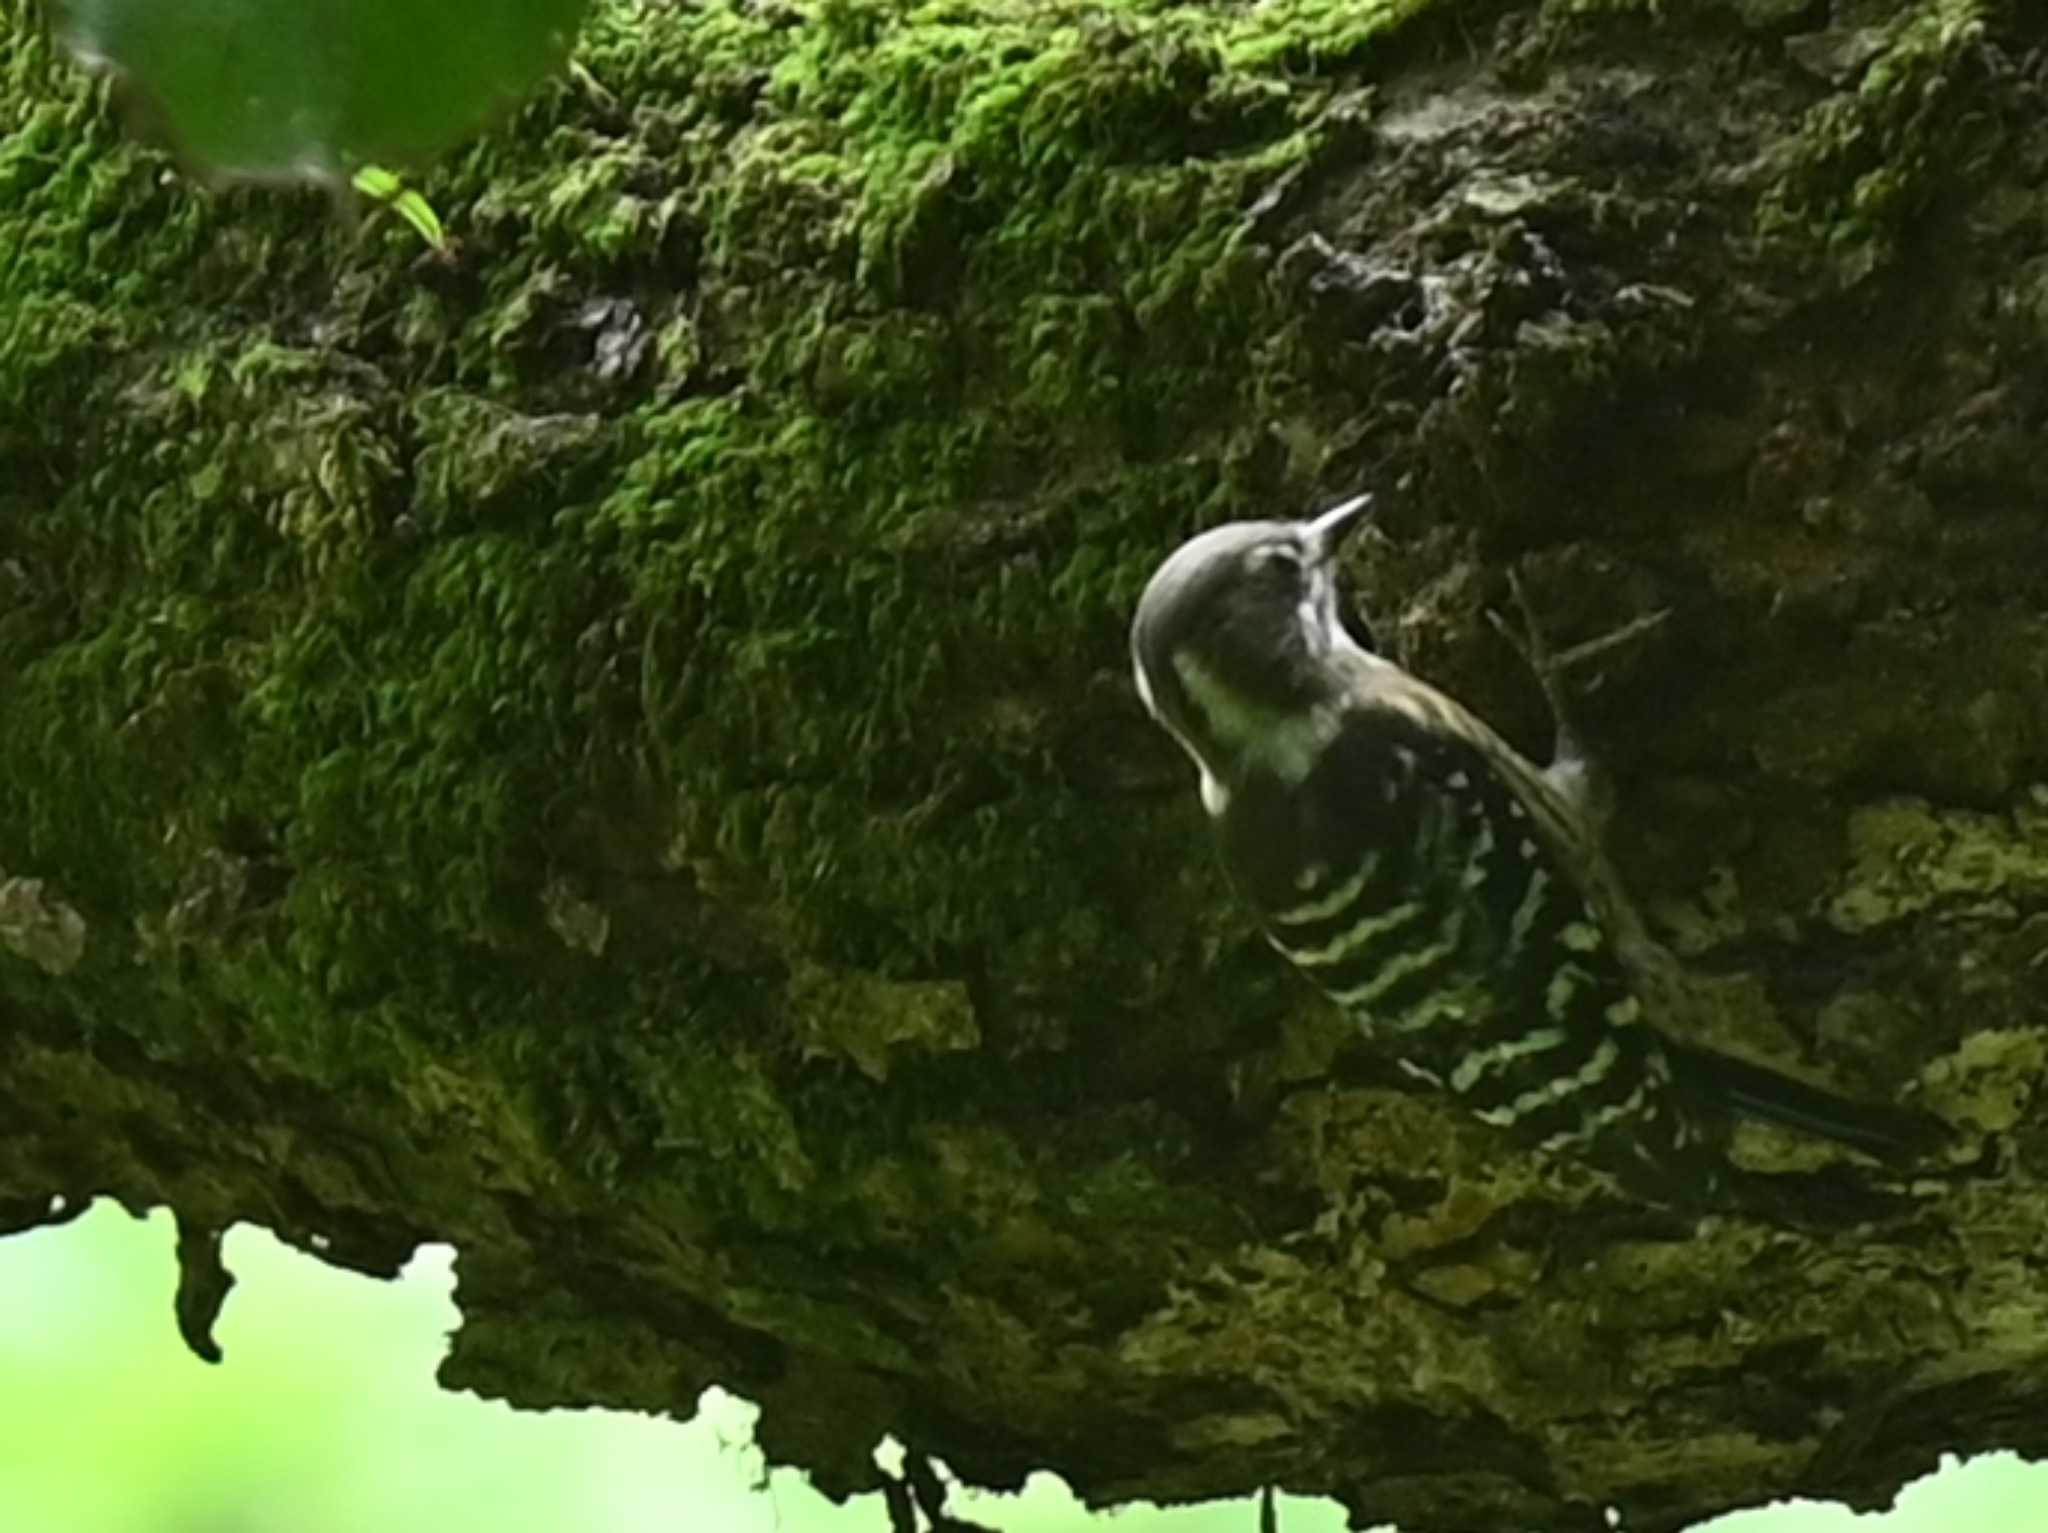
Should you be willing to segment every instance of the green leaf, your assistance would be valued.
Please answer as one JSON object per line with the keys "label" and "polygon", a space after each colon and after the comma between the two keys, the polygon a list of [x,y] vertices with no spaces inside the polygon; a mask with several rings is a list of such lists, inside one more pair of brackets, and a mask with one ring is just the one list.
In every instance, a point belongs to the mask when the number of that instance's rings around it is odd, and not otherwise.
{"label": "green leaf", "polygon": [[357,190],[367,197],[380,202],[389,201],[403,190],[401,179],[395,173],[380,165],[370,164],[356,169],[351,182]]}
{"label": "green leaf", "polygon": [[418,232],[424,241],[437,251],[446,251],[447,243],[443,227],[431,204],[416,190],[405,188],[400,178],[386,167],[372,164],[359,168],[351,178],[352,184],[363,195],[389,208]]}
{"label": "green leaf", "polygon": [[413,165],[457,143],[514,102],[564,58],[589,0],[220,0],[52,0],[59,32],[84,63],[116,72],[141,97],[184,155],[205,171],[223,177],[336,182],[361,165]]}
{"label": "green leaf", "polygon": [[409,189],[402,192],[389,203],[395,213],[415,229],[428,244],[436,250],[446,250],[446,240],[442,225],[432,207],[418,191]]}

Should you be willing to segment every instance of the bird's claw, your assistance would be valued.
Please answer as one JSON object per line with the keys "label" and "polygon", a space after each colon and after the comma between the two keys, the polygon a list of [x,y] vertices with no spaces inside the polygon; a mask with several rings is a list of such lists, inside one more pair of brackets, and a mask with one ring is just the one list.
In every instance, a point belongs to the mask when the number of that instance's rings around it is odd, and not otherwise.
{"label": "bird's claw", "polygon": [[1614,795],[1609,777],[1584,743],[1564,681],[1566,674],[1657,629],[1672,615],[1667,607],[1634,619],[1613,630],[1557,653],[1550,649],[1518,568],[1510,565],[1506,576],[1521,622],[1512,625],[1498,610],[1488,608],[1488,620],[1524,661],[1542,690],[1552,715],[1554,730],[1553,752],[1544,776],[1578,809],[1597,833],[1602,831],[1612,817]]}

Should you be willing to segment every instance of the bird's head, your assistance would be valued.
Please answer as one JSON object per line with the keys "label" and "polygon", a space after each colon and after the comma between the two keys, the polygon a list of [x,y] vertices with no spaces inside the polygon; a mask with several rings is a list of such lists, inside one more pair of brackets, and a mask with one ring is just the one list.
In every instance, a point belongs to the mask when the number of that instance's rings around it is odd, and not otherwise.
{"label": "bird's head", "polygon": [[1336,558],[1345,538],[1368,514],[1371,496],[1358,496],[1306,521],[1246,521],[1219,526],[1186,542],[1159,567],[1145,589],[1132,626],[1131,645],[1137,689],[1147,709],[1184,747],[1202,770],[1205,803],[1219,813],[1231,781],[1253,764],[1287,778],[1304,775],[1334,718],[1333,705],[1341,683],[1330,662],[1339,651],[1357,648],[1341,621]]}

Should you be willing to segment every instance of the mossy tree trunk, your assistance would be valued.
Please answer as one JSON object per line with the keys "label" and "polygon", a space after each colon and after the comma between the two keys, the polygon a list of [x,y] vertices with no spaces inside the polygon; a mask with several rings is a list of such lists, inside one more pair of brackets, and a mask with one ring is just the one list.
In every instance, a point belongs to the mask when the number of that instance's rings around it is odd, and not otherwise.
{"label": "mossy tree trunk", "polygon": [[[1793,1491],[1876,1504],[1946,1450],[2048,1450],[2048,1144],[2034,1100],[2048,1044],[2048,161],[2039,12],[1985,0],[1181,4],[611,4],[584,40],[581,71],[425,185],[458,243],[444,260],[392,220],[352,223],[314,197],[198,191],[122,138],[12,0],[0,48],[0,1192],[11,1226],[96,1192],[181,1211],[203,1332],[206,1231],[247,1218],[335,1261],[388,1273],[421,1238],[457,1244],[464,1322],[443,1378],[511,1401],[684,1412],[712,1381],[762,1401],[764,1446],[840,1492],[872,1484],[871,1442],[891,1430],[987,1484],[1051,1466],[1091,1499],[1212,1497],[1275,1482],[1421,1533],[1595,1528],[1611,1504],[1648,1530]],[[1617,852],[1655,923],[1715,987],[1715,1039],[1939,1111],[1958,1141],[1911,1216],[1827,1234],[1721,1217],[1676,1240],[1396,1089],[1255,939],[1211,864],[1185,770],[1127,691],[1122,624],[1151,563],[1194,528],[1370,486],[1386,508],[1355,569],[1378,640],[1535,747],[1542,701],[1486,618],[1515,566],[1559,643],[1669,609],[1642,644],[1597,654],[1577,676],[1587,723],[1623,786]],[[1764,1166],[1812,1154],[1758,1134],[1735,1151]]]}

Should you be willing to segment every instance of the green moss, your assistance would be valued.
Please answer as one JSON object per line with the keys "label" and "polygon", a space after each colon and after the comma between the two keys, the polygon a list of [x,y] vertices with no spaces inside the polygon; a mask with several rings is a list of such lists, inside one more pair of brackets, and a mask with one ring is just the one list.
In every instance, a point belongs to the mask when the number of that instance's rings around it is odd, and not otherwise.
{"label": "green moss", "polygon": [[[774,1226],[832,1206],[849,1231],[877,1226],[819,1182],[903,1145],[902,1114],[847,1114],[778,1002],[780,977],[723,975],[676,930],[673,957],[593,958],[548,929],[542,890],[593,861],[592,818],[631,841],[633,805],[676,805],[663,833],[743,886],[785,955],[910,983],[982,972],[1075,997],[1156,992],[1156,958],[1110,936],[1150,917],[1127,847],[1153,833],[1077,778],[1047,703],[1119,674],[1127,610],[1159,549],[1199,523],[1247,509],[1282,320],[1243,214],[1258,193],[1350,132],[1330,109],[1427,10],[1423,0],[1260,9],[957,0],[912,8],[836,0],[813,6],[605,7],[583,38],[580,70],[422,184],[453,240],[439,257],[390,219],[347,220],[316,197],[198,190],[109,126],[99,100],[17,16],[0,33],[0,563],[29,595],[0,608],[0,863],[54,880],[96,934],[63,1002],[193,1058],[225,1045],[323,1086],[392,1081],[424,1124],[472,1115],[481,1138],[552,1146],[564,1175],[682,1185],[695,1205]],[[888,1088],[961,1105],[962,1077],[925,1051],[907,1051]],[[1157,1193],[1110,1179],[1073,1212],[1092,1226]],[[1158,827],[1156,868],[1207,856],[1179,818]],[[965,1082],[999,1107],[1041,1091],[1026,1074]],[[231,902],[202,887],[225,856],[247,872]],[[47,980],[9,971],[0,986],[48,992]]]}
{"label": "green moss", "polygon": [[1761,201],[1758,221],[1765,234],[1783,235],[1818,248],[1841,285],[1852,285],[1891,261],[1900,239],[1938,199],[1956,199],[1986,176],[2005,135],[1989,97],[1981,44],[1995,8],[1991,0],[1924,0],[1903,10],[1885,29],[1882,46],[1851,88],[1837,93],[1808,110],[1775,181]]}

